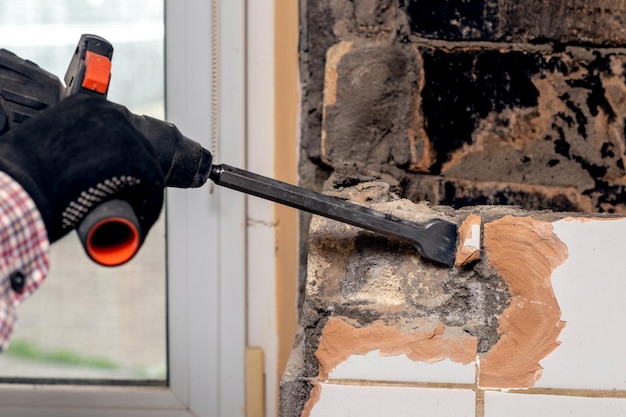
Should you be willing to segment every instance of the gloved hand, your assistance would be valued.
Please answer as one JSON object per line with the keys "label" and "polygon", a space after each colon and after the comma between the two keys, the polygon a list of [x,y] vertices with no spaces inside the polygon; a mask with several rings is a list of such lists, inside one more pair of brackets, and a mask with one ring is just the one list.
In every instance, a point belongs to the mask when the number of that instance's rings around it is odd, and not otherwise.
{"label": "gloved hand", "polygon": [[51,243],[59,239],[75,228],[88,213],[101,203],[113,199],[128,201],[136,214],[144,236],[157,220],[163,203],[164,179],[154,151],[147,139],[133,127],[118,108],[102,98],[79,94],[63,100],[54,107],[43,111],[0,137],[0,169],[19,182],[33,199],[42,216]]}

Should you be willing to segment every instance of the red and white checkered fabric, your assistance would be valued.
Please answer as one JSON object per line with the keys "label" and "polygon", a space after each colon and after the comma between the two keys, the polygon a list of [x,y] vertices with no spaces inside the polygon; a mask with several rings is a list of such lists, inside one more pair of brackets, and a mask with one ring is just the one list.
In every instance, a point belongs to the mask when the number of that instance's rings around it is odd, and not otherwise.
{"label": "red and white checkered fabric", "polygon": [[[20,184],[4,173],[0,171],[0,352],[7,348],[10,336],[16,323],[16,309],[18,305],[38,288],[46,277],[49,266],[49,243],[44,223],[40,214],[33,201]],[[22,290],[18,293],[12,288],[10,276],[16,273],[21,273],[25,281]]]}

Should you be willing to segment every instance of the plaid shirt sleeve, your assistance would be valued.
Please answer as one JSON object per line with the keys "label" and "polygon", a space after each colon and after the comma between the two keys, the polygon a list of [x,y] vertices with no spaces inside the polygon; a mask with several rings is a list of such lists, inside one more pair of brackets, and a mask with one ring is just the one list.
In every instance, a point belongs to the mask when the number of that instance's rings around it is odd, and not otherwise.
{"label": "plaid shirt sleeve", "polygon": [[49,243],[43,220],[33,201],[23,188],[7,174],[0,172],[0,352],[7,348],[10,336],[16,323],[16,309],[19,304],[36,290],[46,277],[49,265]]}

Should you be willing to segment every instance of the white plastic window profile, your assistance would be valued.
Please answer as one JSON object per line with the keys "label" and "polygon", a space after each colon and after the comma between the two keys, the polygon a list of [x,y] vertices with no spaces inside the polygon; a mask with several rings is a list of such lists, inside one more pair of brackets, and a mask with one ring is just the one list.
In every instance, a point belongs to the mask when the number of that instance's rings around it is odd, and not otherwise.
{"label": "white plastic window profile", "polygon": [[[166,214],[167,224],[168,312],[168,380],[166,386],[99,386],[4,384],[0,385],[0,414],[4,416],[88,417],[111,416],[139,417],[158,416],[241,416],[244,408],[245,287],[245,197],[232,191],[216,189],[211,195],[206,187],[196,190],[168,190]],[[217,7],[207,0],[169,0],[165,2],[166,117],[187,135],[209,147],[212,129],[222,139],[219,144],[221,158],[241,167],[245,162],[245,70],[245,6],[243,0],[221,2]],[[216,91],[211,87],[214,80],[219,80]],[[219,122],[219,126],[211,126],[211,120]],[[218,54],[210,45],[219,46]],[[210,72],[218,70],[219,78]],[[216,110],[219,116],[211,117]]]}

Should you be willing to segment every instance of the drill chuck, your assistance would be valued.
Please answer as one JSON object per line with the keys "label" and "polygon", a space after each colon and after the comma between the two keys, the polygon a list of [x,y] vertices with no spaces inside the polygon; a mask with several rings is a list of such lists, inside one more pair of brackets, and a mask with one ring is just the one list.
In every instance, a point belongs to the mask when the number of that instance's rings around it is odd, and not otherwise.
{"label": "drill chuck", "polygon": [[212,154],[197,142],[186,137],[172,124],[147,116],[141,116],[133,114],[124,107],[120,106],[126,113],[133,126],[141,132],[148,140],[156,154],[165,178],[166,187],[187,188],[197,188],[205,184],[208,179],[212,164]]}

